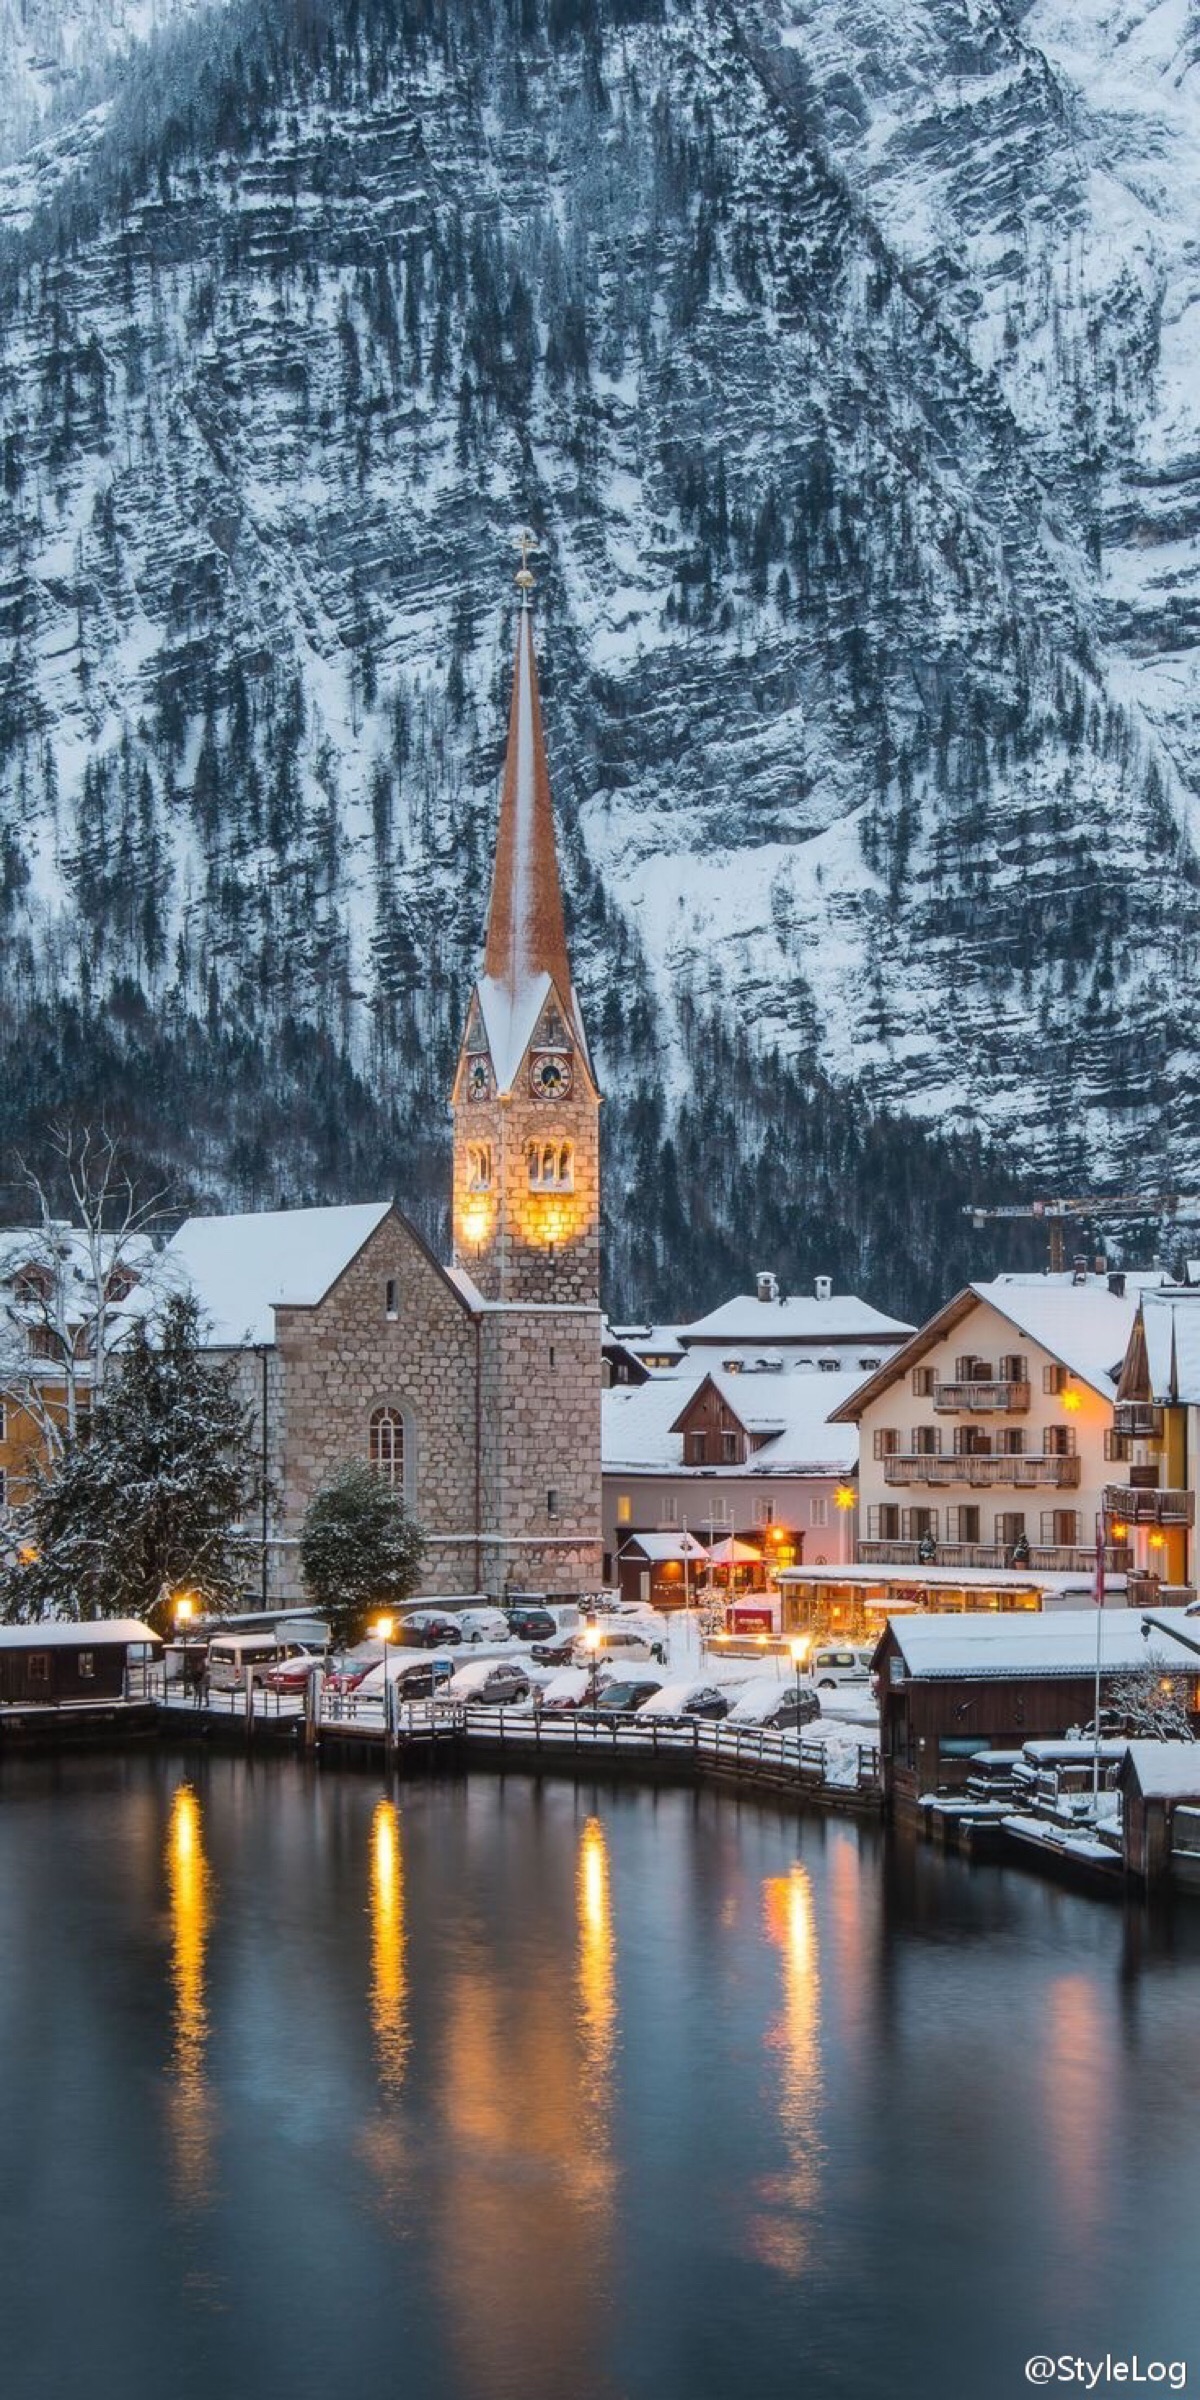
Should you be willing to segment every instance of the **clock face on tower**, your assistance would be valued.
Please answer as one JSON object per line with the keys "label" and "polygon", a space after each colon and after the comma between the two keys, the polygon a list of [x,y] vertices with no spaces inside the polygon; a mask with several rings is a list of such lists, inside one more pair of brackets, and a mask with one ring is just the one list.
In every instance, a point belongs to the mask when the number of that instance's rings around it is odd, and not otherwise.
{"label": "clock face on tower", "polygon": [[466,1095],[469,1101],[485,1100],[491,1096],[492,1086],[491,1070],[488,1063],[483,1057],[474,1057],[469,1062],[466,1078]]}
{"label": "clock face on tower", "polygon": [[573,1080],[573,1069],[570,1055],[561,1053],[535,1053],[530,1060],[529,1083],[532,1095],[538,1099],[559,1100],[570,1094]]}

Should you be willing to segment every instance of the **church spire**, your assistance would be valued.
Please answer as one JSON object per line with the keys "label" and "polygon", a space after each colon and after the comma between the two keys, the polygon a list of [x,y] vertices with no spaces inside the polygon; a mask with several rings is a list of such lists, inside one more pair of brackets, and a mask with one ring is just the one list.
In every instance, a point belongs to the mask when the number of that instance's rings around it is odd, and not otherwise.
{"label": "church spire", "polygon": [[526,562],[533,543],[527,534],[521,539],[522,565],[516,578],[521,594],[506,754],[484,960],[484,976],[518,1008],[536,978],[545,973],[556,986],[562,1006],[570,1006],[571,982],[533,638],[530,596],[534,582]]}

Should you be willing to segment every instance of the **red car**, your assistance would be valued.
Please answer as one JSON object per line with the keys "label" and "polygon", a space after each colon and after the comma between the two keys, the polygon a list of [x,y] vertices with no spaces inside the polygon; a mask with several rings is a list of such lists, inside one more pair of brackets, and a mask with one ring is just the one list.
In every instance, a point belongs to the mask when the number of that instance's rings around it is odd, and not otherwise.
{"label": "red car", "polygon": [[318,1654],[301,1652],[287,1658],[268,1670],[265,1679],[266,1688],[278,1694],[303,1694],[311,1676],[323,1663]]}

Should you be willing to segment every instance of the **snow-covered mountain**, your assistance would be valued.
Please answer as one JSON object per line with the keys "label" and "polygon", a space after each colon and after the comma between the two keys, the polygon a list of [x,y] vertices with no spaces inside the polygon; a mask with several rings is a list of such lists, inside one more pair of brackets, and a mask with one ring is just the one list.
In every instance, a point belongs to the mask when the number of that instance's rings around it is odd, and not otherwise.
{"label": "snow-covered mountain", "polygon": [[[143,18],[65,0],[47,10],[65,57],[93,15],[109,28],[74,106],[61,94],[1,183],[0,926],[9,1053],[38,1061],[6,1115],[103,1101],[198,1188],[248,1198],[369,1188],[398,1143],[396,1179],[433,1220],[442,1167],[434,1133],[483,912],[509,646],[508,544],[523,520],[544,538],[539,641],[580,979],[609,1094],[610,1248],[624,1298],[648,1299],[682,1257],[804,1261],[815,1240],[900,1305],[946,1282],[950,1210],[980,1172],[1152,1188],[1200,1174],[1195,1040],[1197,715],[1197,15],[1194,6],[963,0],[262,0],[194,7],[130,46]],[[885,1248],[910,1242],[923,1274],[886,1283]],[[869,1126],[886,1103],[932,1137]]]}

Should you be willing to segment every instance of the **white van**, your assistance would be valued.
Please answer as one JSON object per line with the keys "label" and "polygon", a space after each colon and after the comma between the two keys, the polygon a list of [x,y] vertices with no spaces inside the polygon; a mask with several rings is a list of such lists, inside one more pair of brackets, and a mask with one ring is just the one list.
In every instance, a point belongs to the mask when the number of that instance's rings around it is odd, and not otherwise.
{"label": "white van", "polygon": [[244,1690],[248,1678],[257,1685],[262,1686],[269,1670],[287,1658],[295,1655],[305,1646],[272,1633],[262,1634],[232,1634],[217,1636],[209,1641],[207,1656],[207,1679],[211,1689],[230,1691]]}
{"label": "white van", "polygon": [[869,1690],[872,1652],[844,1646],[820,1646],[813,1651],[808,1662],[808,1672],[818,1689],[838,1689],[849,1685]]}
{"label": "white van", "polygon": [[[601,1663],[623,1664],[627,1661],[646,1662],[652,1659],[665,1664],[665,1643],[655,1639],[653,1628],[643,1625],[636,1629],[610,1619],[602,1621],[597,1628],[604,1636],[595,1655]],[[591,1666],[593,1654],[582,1638],[576,1641],[572,1654],[572,1663],[582,1666]]]}

